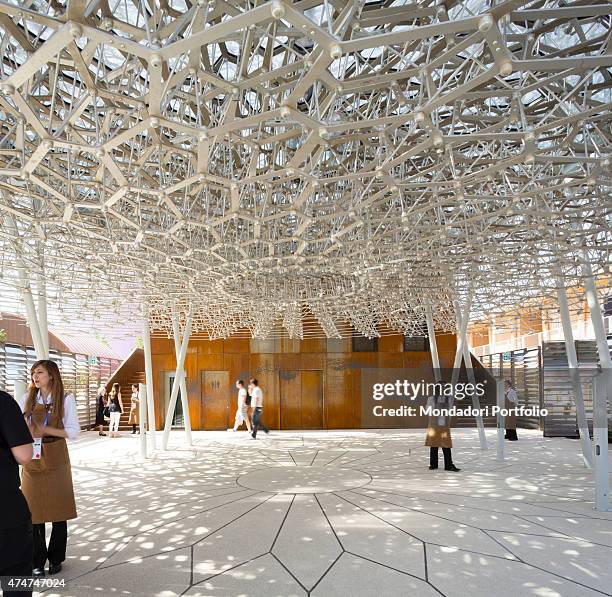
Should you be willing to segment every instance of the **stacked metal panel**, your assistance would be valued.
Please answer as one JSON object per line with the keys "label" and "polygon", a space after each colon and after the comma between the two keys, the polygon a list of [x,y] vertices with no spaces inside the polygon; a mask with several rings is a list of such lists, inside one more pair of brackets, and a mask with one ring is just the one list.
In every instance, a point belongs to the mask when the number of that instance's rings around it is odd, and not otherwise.
{"label": "stacked metal panel", "polygon": [[[76,398],[80,424],[83,429],[88,428],[95,419],[95,409],[96,391],[101,382],[107,381],[120,364],[119,360],[69,353],[60,353],[52,350],[49,355],[51,360],[55,361],[59,366],[66,391],[74,394]],[[37,359],[33,348],[15,344],[0,344],[0,387],[14,396],[15,392],[14,381],[19,380],[28,381],[30,368]]]}
{"label": "stacked metal panel", "polygon": [[[574,394],[572,389],[564,342],[557,342],[545,342],[538,348],[515,350],[504,353],[482,356],[481,361],[495,375],[511,380],[519,396],[519,405],[529,406],[539,406],[548,410],[547,417],[518,417],[517,423],[520,428],[541,428],[546,436],[578,437]],[[582,390],[589,427],[592,433],[592,415],[593,405],[592,380],[599,362],[595,340],[580,340],[575,342]]]}

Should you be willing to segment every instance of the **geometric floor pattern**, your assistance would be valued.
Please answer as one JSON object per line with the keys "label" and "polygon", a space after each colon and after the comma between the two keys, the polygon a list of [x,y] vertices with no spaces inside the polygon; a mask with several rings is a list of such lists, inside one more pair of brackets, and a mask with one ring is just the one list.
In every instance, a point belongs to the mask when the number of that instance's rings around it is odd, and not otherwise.
{"label": "geometric floor pattern", "polygon": [[311,596],[324,597],[436,597],[517,597],[586,597],[612,594],[612,514],[593,511],[593,477],[581,464],[579,441],[561,438],[549,439],[534,431],[519,430],[520,442],[506,443],[506,462],[495,460],[495,431],[488,431],[489,451],[480,450],[475,430],[453,430],[454,460],[462,472],[428,471],[428,449],[423,447],[423,430],[276,432],[252,442],[245,433],[194,432],[193,447],[184,447],[182,433],[172,432],[169,452],[157,452],[144,463],[138,456],[138,438],[126,435],[116,440],[86,432],[70,446],[79,518],[70,522],[67,560],[62,573],[68,585],[61,592],[47,591],[45,595],[88,597],[93,595],[267,597]]}

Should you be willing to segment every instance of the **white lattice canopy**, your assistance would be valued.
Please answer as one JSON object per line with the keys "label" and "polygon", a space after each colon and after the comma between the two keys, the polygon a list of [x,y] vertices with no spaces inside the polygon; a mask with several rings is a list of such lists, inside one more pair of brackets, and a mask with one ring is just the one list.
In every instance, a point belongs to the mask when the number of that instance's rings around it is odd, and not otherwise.
{"label": "white lattice canopy", "polygon": [[559,276],[569,285],[579,284],[579,264],[586,254],[598,274],[608,272],[610,244],[611,100],[610,3],[598,1],[371,1],[75,0],[0,0],[0,210],[2,217],[0,272],[5,304],[26,281],[49,297],[50,318],[77,327],[135,323],[144,304],[156,329],[171,329],[171,308],[194,309],[193,332],[219,338],[246,331],[254,337],[363,334],[372,337],[386,330],[416,333],[422,327],[424,305],[432,306],[437,329],[455,329],[455,301],[473,297],[473,318],[537,302],[551,293]]}

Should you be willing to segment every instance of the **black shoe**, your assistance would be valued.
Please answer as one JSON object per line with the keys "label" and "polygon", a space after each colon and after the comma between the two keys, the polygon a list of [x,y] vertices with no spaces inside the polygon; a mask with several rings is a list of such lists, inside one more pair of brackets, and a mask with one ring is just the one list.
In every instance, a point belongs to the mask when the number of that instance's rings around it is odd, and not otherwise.
{"label": "black shoe", "polygon": [[56,564],[50,564],[49,567],[48,572],[49,570],[49,575],[53,575],[59,573],[62,569],[62,565],[63,564],[60,563]]}
{"label": "black shoe", "polygon": [[34,568],[32,571],[32,576],[35,577],[43,577],[45,576],[45,572],[44,568]]}
{"label": "black shoe", "polygon": [[462,469],[457,468],[454,464],[450,466],[452,467],[445,468],[444,470],[448,471],[457,472],[458,472]]}
{"label": "black shoe", "polygon": [[429,469],[430,470],[434,470],[438,469],[438,466],[431,466],[430,464]]}

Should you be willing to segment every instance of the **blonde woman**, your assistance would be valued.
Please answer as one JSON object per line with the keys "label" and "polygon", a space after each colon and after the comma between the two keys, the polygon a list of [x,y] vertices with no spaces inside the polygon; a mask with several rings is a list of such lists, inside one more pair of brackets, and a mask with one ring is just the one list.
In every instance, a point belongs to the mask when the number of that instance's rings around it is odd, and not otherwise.
{"label": "blonde woman", "polygon": [[[33,576],[45,576],[45,563],[49,560],[49,574],[53,575],[60,571],[66,554],[67,536],[67,520],[77,518],[69,454],[66,439],[76,439],[80,432],[76,400],[72,394],[66,394],[57,364],[50,360],[39,360],[31,367],[31,383],[29,391],[22,399],[22,410],[35,442],[35,450],[39,456],[23,466],[22,489],[32,514],[34,547],[33,566]],[[45,525],[48,521],[52,523],[52,534],[47,548],[45,534]]]}
{"label": "blonde woman", "polygon": [[132,425],[132,434],[137,434],[137,427],[139,424],[139,411],[138,413],[139,405],[139,388],[137,384],[132,384],[132,390],[130,402],[130,408],[129,419],[128,424]]}
{"label": "blonde woman", "polygon": [[123,412],[123,405],[119,383],[114,383],[109,397],[110,426],[109,431],[110,438],[119,436],[118,432],[121,415]]}

